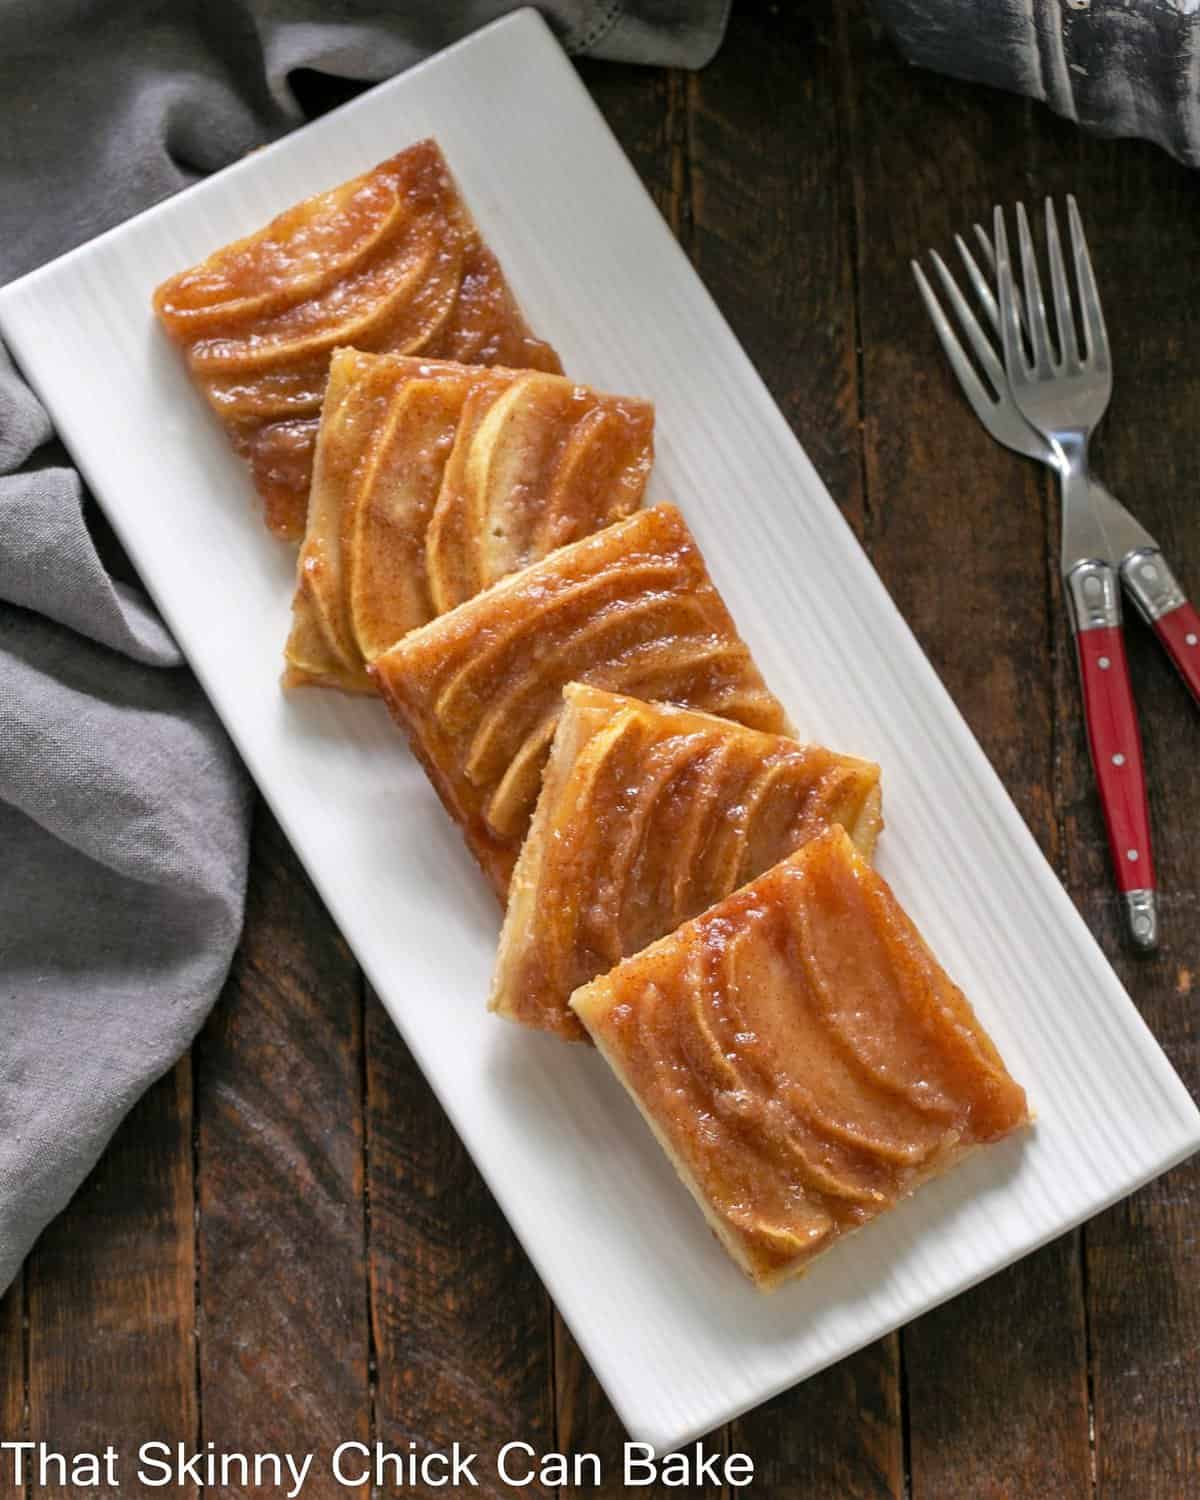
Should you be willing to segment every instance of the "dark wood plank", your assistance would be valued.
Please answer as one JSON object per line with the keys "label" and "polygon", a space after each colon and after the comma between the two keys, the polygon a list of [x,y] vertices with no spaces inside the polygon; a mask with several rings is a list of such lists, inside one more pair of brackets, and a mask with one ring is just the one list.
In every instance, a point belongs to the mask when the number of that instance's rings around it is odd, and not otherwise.
{"label": "dark wood plank", "polygon": [[[23,1441],[27,1438],[25,1406],[25,1345],[23,1321],[24,1288],[22,1274],[17,1279],[0,1301],[0,1440]],[[24,1485],[14,1477],[13,1459],[6,1455],[0,1465],[0,1500],[17,1500],[24,1495]]]}
{"label": "dark wood plank", "polygon": [[[1051,859],[1059,853],[1054,788],[1052,663],[1048,614],[1045,488],[1035,468],[999,447],[983,432],[957,391],[912,284],[907,260],[932,245],[949,252],[953,234],[987,214],[994,199],[1020,196],[1028,167],[1031,106],[1022,100],[978,90],[905,68],[860,6],[852,6],[846,25],[847,119],[854,141],[869,547],[880,572]],[[1076,1242],[1067,1237],[916,1323],[902,1333],[912,1494],[919,1497],[961,1495],[968,1480],[972,1495],[1090,1493],[1084,1306]]]}
{"label": "dark wood plank", "polygon": [[[482,1456],[474,1471],[480,1496],[549,1494],[537,1483],[518,1490],[497,1482],[494,1457],[503,1443],[524,1440],[540,1453],[554,1448],[551,1354],[551,1309],[544,1290],[380,1002],[369,996],[366,1021],[371,1303],[377,1365],[376,1416],[378,1438],[394,1452],[424,1454],[450,1449],[454,1441]],[[420,1484],[407,1493],[435,1496],[448,1492]]]}
{"label": "dark wood plank", "polygon": [[[1193,175],[1144,143],[1091,141],[1047,116],[1039,132],[1036,159],[1038,191],[1078,194],[1107,314],[1115,371],[1113,402],[1093,448],[1094,466],[1158,537],[1179,576],[1200,593],[1200,528],[1196,521],[1192,425],[1200,390],[1200,319],[1189,270],[1200,247],[1200,213]],[[1104,1497],[1170,1497],[1200,1491],[1200,1287],[1196,1274],[1196,1225],[1200,1211],[1200,1164],[1192,1160],[1085,1227],[1098,1484]],[[1071,641],[1060,611],[1057,686],[1058,731],[1069,887],[1152,1029],[1194,1093],[1200,1090],[1200,1058],[1193,987],[1199,963],[1200,859],[1193,832],[1200,817],[1200,784],[1194,772],[1200,748],[1200,718],[1148,630],[1130,621],[1127,637],[1145,744],[1153,832],[1162,897],[1163,947],[1153,959],[1138,959],[1125,950],[1104,833],[1085,744]]]}
{"label": "dark wood plank", "polygon": [[755,1476],[763,1494],[787,1500],[851,1500],[851,1496],[875,1499],[904,1495],[901,1394],[898,1336],[892,1334],[731,1423],[730,1450],[747,1453],[755,1462]]}
{"label": "dark wood plank", "polygon": [[1020,1495],[1089,1496],[1091,1492],[1086,1351],[1078,1235],[1068,1235],[909,1326],[902,1334],[910,1417],[912,1496],[960,1498],[968,1481],[971,1495],[996,1498]]}
{"label": "dark wood plank", "polygon": [[687,241],[692,260],[847,518],[862,534],[863,502],[853,256],[853,206],[848,173],[846,126],[841,90],[835,0],[786,8],[762,0],[735,8],[725,44],[711,65],[687,81],[690,200]]}
{"label": "dark wood plank", "polygon": [[[690,81],[691,250],[694,262],[852,525],[862,534],[864,518],[852,250],[852,208],[846,166],[835,4],[801,6],[746,5],[735,10],[725,46],[710,67]],[[728,1446],[751,1455],[765,1493],[780,1497],[893,1496],[903,1492],[902,1449],[897,1339],[889,1338],[733,1424]]]}
{"label": "dark wood plank", "polygon": [[[186,1058],[137,1104],[68,1209],[46,1230],[27,1263],[29,1338],[29,1428],[32,1436],[65,1453],[100,1452],[110,1443],[124,1458],[120,1493],[137,1499],[162,1492],[135,1482],[133,1460],[142,1441],[194,1442],[197,1430],[195,1347],[191,1066]],[[49,1500],[74,1500],[82,1491],[54,1481],[35,1493]],[[171,1490],[176,1496],[194,1493],[194,1485]]]}
{"label": "dark wood plank", "polygon": [[[226,1453],[320,1454],[304,1487],[306,1497],[345,1495],[328,1470],[327,1457],[341,1441],[369,1441],[370,1429],[364,1203],[361,984],[357,966],[274,821],[260,802],[256,815],[245,930],[223,996],[196,1048],[202,1437]],[[213,1492],[238,1496],[246,1491],[233,1483]]]}

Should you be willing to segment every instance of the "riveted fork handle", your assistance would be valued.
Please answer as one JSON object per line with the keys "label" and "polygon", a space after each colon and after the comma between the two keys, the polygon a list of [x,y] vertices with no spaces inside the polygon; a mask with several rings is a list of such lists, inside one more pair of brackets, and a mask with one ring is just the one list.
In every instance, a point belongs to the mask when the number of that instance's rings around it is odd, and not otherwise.
{"label": "riveted fork handle", "polygon": [[1118,571],[1103,561],[1086,561],[1075,566],[1066,579],[1074,626],[1088,740],[1117,883],[1124,904],[1128,934],[1135,948],[1152,951],[1158,942],[1157,900],[1141,739],[1121,626]]}
{"label": "riveted fork handle", "polygon": [[1143,548],[1129,554],[1122,562],[1120,570],[1122,582],[1145,620],[1149,623],[1196,701],[1200,706],[1200,614],[1186,597],[1157,548]]}

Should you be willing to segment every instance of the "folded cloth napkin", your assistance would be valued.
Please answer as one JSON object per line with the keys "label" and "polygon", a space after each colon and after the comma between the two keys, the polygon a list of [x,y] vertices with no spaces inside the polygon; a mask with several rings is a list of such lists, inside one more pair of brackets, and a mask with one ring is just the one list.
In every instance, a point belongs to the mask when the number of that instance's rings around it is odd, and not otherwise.
{"label": "folded cloth napkin", "polygon": [[[137,588],[109,573],[87,524],[89,503],[39,404],[0,349],[0,1292],[45,1224],[67,1203],[131,1104],[185,1051],[217,996],[238,938],[246,873],[249,790],[235,754],[162,624]],[[339,0],[0,0],[0,283],[11,279],[296,125],[303,117],[294,86],[299,69],[376,82],[515,6],[502,0]],[[722,39],[728,0],[551,0],[541,7],[570,51],[602,57],[687,66],[706,63]]]}
{"label": "folded cloth napkin", "polygon": [[1064,0],[874,0],[880,16],[906,57],[913,63],[968,80],[1027,94],[1048,103],[1056,112],[1103,136],[1145,136],[1191,166],[1200,165],[1200,79],[1195,62],[1200,48],[1200,9],[1195,0]]}

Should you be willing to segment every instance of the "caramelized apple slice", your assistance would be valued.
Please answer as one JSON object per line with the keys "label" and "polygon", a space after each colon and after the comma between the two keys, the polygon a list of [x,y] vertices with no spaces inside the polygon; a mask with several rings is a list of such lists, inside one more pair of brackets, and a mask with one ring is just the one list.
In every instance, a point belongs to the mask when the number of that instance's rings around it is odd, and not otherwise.
{"label": "caramelized apple slice", "polygon": [[373,440],[371,453],[357,477],[353,497],[342,522],[350,529],[348,601],[359,653],[367,661],[433,615],[424,563],[426,530],[463,401],[465,383],[431,378],[406,382],[393,402],[386,421]]}
{"label": "caramelized apple slice", "polygon": [[[452,518],[459,550],[472,559],[473,578],[485,577],[560,537],[585,536],[638,504],[651,457],[652,408],[648,404],[579,388],[561,376],[341,349],[332,360],[298,576],[295,637],[286,650],[289,684],[311,682],[367,691],[365,663],[437,613],[445,594],[444,551],[435,538],[439,519]],[[322,628],[330,634],[325,653],[314,651],[311,637]],[[511,539],[503,554],[495,532],[506,526]],[[495,803],[498,818],[511,800],[506,790]],[[463,482],[466,472],[483,474],[481,482]],[[534,796],[541,761],[532,763]]]}
{"label": "caramelized apple slice", "polygon": [[702,710],[733,703],[741,721],[772,733],[787,732],[787,716],[765,685],[710,578],[694,541],[675,507],[664,505],[640,513],[556,551],[410,634],[368,667],[471,848],[503,898],[523,835],[528,827],[549,745],[549,727],[561,713],[563,687],[572,680],[620,691],[646,677],[656,682],[663,698]]}
{"label": "caramelized apple slice", "polygon": [[575,992],[570,1003],[652,1128],[723,1245],[758,1286],[769,1290],[972,1151],[1029,1124],[1028,1102],[965,998],[942,969],[884,881],[873,871],[842,828],[835,825],[706,912]]}
{"label": "caramelized apple slice", "polygon": [[481,390],[468,406],[446,474],[428,536],[428,563],[431,587],[438,612],[450,609],[524,565],[630,513],[639,504],[652,461],[653,410],[649,403],[604,395],[553,376],[529,372],[497,396]]}
{"label": "caramelized apple slice", "polygon": [[840,823],[869,858],[881,827],[878,767],[866,762],[711,716],[572,683],[568,685],[534,818],[514,871],[489,1007],[509,1019],[581,1040],[585,1032],[567,1006],[572,991],[713,904],[828,827]]}
{"label": "caramelized apple slice", "polygon": [[169,279],[154,294],[154,307],[167,333],[185,351],[193,378],[212,405],[239,453],[249,459],[270,528],[284,538],[299,539],[303,532],[317,426],[332,350],[350,342],[362,349],[407,352],[471,363],[559,371],[555,351],[530,333],[495,258],[484,245],[434,140],[424,140],[347,183],[294,206],[255,234],[219,250],[200,265]]}

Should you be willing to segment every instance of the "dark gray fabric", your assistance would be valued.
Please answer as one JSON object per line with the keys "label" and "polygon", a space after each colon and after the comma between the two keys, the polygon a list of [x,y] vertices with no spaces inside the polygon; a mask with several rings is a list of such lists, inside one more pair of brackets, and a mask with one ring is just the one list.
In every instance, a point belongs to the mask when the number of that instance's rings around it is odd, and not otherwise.
{"label": "dark gray fabric", "polygon": [[909,61],[930,69],[1043,99],[1058,113],[1103,136],[1145,136],[1191,166],[1200,165],[1200,8],[1191,0],[981,0],[875,0],[880,16]]}
{"label": "dark gray fabric", "polygon": [[[187,1048],[217,995],[238,938],[245,882],[250,794],[236,756],[169,636],[139,591],[108,572],[86,525],[84,486],[54,443],[47,416],[0,349],[0,1291],[48,1220],[66,1204],[130,1105]],[[500,0],[410,0],[391,4],[319,0],[0,0],[0,282],[8,281],[301,122],[293,76],[302,68],[363,82],[380,80],[515,6]],[[719,45],[729,0],[554,0],[542,7],[570,50],[602,57],[699,67]]]}
{"label": "dark gray fabric", "polygon": [[7,1284],[41,1227],[67,1202],[131,1103],[186,1049],[217,993],[237,940],[246,870],[248,788],[234,754],[165,629],[137,591],[109,576],[85,524],[81,480],[48,451],[49,422],[0,349],[0,1286]]}
{"label": "dark gray fabric", "polygon": [[[516,6],[509,0],[113,0],[0,0],[0,268],[0,282],[23,273],[297,124],[303,119],[290,79],[300,69],[373,82],[390,76]],[[541,8],[570,52],[598,57],[699,67],[712,56],[722,35],[730,0],[552,0]]]}

